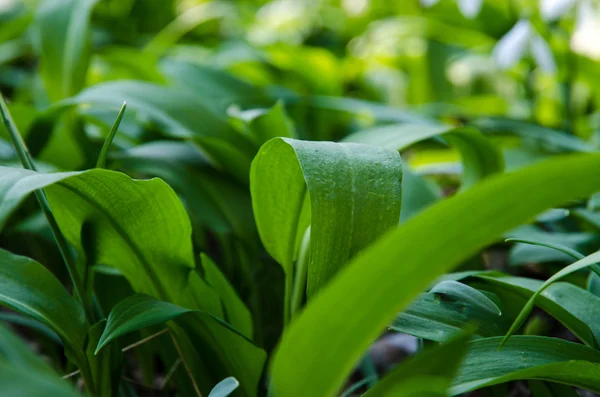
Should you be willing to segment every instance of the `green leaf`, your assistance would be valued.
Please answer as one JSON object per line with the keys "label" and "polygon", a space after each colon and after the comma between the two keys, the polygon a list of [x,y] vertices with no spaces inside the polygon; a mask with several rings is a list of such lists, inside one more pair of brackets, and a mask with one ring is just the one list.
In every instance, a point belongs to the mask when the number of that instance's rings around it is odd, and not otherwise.
{"label": "green leaf", "polygon": [[490,299],[487,296],[476,289],[462,283],[452,280],[447,280],[441,282],[433,287],[430,291],[430,293],[449,296],[461,301],[467,302],[486,311],[500,316],[502,313],[499,307]]}
{"label": "green leaf", "polygon": [[46,326],[31,318],[17,313],[9,312],[0,312],[0,322],[11,323],[22,327],[26,327],[31,329],[39,334],[43,335],[50,340],[60,345],[62,343],[59,337],[50,329]]}
{"label": "green leaf", "polygon": [[138,294],[130,297],[115,305],[109,316],[105,330],[99,340],[96,352],[120,336],[133,331],[175,320],[167,325],[186,362],[195,369],[192,373],[202,389],[207,389],[216,383],[215,378],[222,380],[226,371],[241,381],[244,395],[256,396],[258,383],[266,357],[264,351],[253,345],[251,341],[223,321],[205,312],[188,309],[144,295]]}
{"label": "green leaf", "polygon": [[91,53],[90,33],[89,24],[92,11],[98,0],[44,0],[38,7],[33,27],[35,33],[34,40],[40,60],[40,72],[47,94],[53,102],[76,94],[84,85]]}
{"label": "green leaf", "polygon": [[537,291],[532,295],[503,339],[501,346],[505,344],[514,332],[516,332],[526,319],[529,314],[533,309],[537,297],[547,288],[553,283],[570,274],[577,271],[600,263],[600,252],[596,252],[596,253],[589,255],[562,269],[551,277],[541,285]]}
{"label": "green leaf", "polygon": [[168,87],[137,81],[116,81],[95,85],[84,90],[76,96],[66,99],[53,108],[56,113],[67,107],[77,105],[99,105],[119,109],[125,100],[129,109],[146,115],[161,126],[163,133],[167,136],[182,139],[192,139],[205,149],[213,161],[230,172],[242,182],[247,182],[250,164],[257,147],[249,136],[240,133],[231,127],[226,118],[217,107],[193,94],[177,87]]}
{"label": "green leaf", "polygon": [[205,254],[201,254],[201,260],[204,271],[205,278],[207,282],[219,295],[221,299],[225,316],[225,321],[229,323],[234,328],[250,339],[252,339],[253,333],[253,328],[252,315],[227,278],[223,274],[215,263]]}
{"label": "green leaf", "polygon": [[232,377],[228,377],[217,384],[211,391],[208,397],[227,397],[235,390],[239,387],[239,383],[236,379]]}
{"label": "green leaf", "polygon": [[402,200],[400,222],[404,222],[438,200],[441,196],[441,189],[433,183],[418,175],[405,165],[403,167],[402,194]]}
{"label": "green leaf", "polygon": [[58,376],[36,371],[31,369],[25,370],[21,368],[15,368],[13,365],[0,360],[0,388],[3,394],[13,397],[49,396],[58,397],[78,397],[79,395],[74,391],[69,383],[59,378]]}
{"label": "green leaf", "polygon": [[280,137],[289,138],[295,138],[295,134],[292,122],[287,116],[283,102],[279,101],[273,107],[266,109],[251,109],[243,111],[235,110],[230,110],[229,114],[235,122],[241,124],[239,128],[246,131],[251,135],[258,145],[262,145],[272,138]]}
{"label": "green leaf", "polygon": [[191,311],[191,310],[166,302],[157,300],[147,295],[134,295],[120,302],[111,310],[105,327],[95,349],[95,355],[105,346],[117,338],[128,333],[155,325],[164,323]]}
{"label": "green leaf", "polygon": [[98,396],[113,396],[118,395],[118,391],[121,375],[122,352],[119,344],[114,344],[97,355],[95,350],[107,324],[105,320],[102,320],[92,326],[88,331],[88,337],[86,343],[86,355],[87,359],[90,364],[90,370],[94,381],[95,391]]}
{"label": "green leaf", "polygon": [[[560,322],[578,337],[582,342],[591,347],[597,346],[600,335],[600,323],[597,322],[596,305],[600,304],[600,298],[583,289],[568,283],[559,282],[552,285],[539,295],[536,302],[540,308]],[[495,293],[499,296],[505,296],[505,302],[513,307],[513,318],[517,317],[521,309],[521,305],[529,299],[542,285],[541,281],[527,278],[506,276],[501,274],[494,275],[488,274],[474,275],[473,285]]]}
{"label": "green leaf", "polygon": [[[461,332],[459,336],[455,336],[446,343],[429,349],[407,360],[398,366],[374,387],[364,394],[365,397],[382,396],[405,396],[404,392],[407,383],[425,377],[435,377],[438,379],[445,379],[447,385],[441,391],[441,396],[446,395],[446,391],[450,385],[452,378],[457,371],[460,363],[467,350],[467,342],[470,338],[470,333]],[[423,394],[431,389],[427,382],[422,382],[421,387]],[[412,392],[417,395],[417,389]]]}
{"label": "green leaf", "polygon": [[[392,319],[399,312],[436,277],[457,265],[503,233],[532,218],[538,213],[576,198],[584,197],[600,189],[600,183],[594,170],[600,167],[600,156],[591,154],[559,158],[509,174],[493,177],[464,192],[431,207],[383,237],[360,255],[332,280],[306,308],[285,333],[272,364],[272,382],[275,393],[283,393],[287,396],[304,395],[332,395],[369,345]],[[310,359],[305,353],[306,346],[319,347],[324,359],[317,361]],[[505,193],[517,191],[518,195]],[[402,280],[402,288],[397,284]]]}
{"label": "green leaf", "polygon": [[168,60],[162,63],[161,68],[171,83],[179,89],[185,90],[193,94],[201,100],[223,111],[232,104],[247,106],[251,105],[256,106],[262,104],[266,105],[273,100],[268,100],[266,93],[260,88],[247,83],[224,71],[196,64],[179,61]]}
{"label": "green leaf", "polygon": [[442,136],[451,143],[457,147],[461,154],[463,165],[463,189],[471,186],[480,180],[490,175],[501,172],[504,167],[504,161],[501,152],[484,136],[478,131],[473,128],[456,128],[444,125],[428,124],[400,124],[377,127],[352,134],[345,138],[343,141],[371,144],[401,151],[418,142],[438,136]]}
{"label": "green leaf", "polygon": [[563,132],[538,125],[516,120],[500,117],[488,117],[475,119],[470,124],[484,132],[493,133],[511,133],[537,142],[541,144],[546,148],[551,150],[585,152],[593,152],[597,150],[594,147],[577,137]]}
{"label": "green leaf", "polygon": [[460,394],[484,387],[516,380],[529,379],[541,379],[575,386],[597,392],[600,391],[600,353],[586,346],[554,338],[531,336],[515,336],[505,346],[502,350],[498,352],[498,346],[501,341],[500,337],[475,340],[469,343],[469,349],[457,376],[454,380],[452,389],[452,395]]}
{"label": "green leaf", "polygon": [[422,294],[405,310],[398,314],[390,326],[392,330],[412,335],[421,338],[438,342],[446,341],[466,326],[476,324],[477,326],[474,332],[474,336],[479,337],[502,336],[510,326],[510,320],[463,301],[451,299],[441,299],[432,294]]}
{"label": "green leaf", "polygon": [[58,335],[66,346],[76,352],[83,351],[87,329],[87,325],[83,308],[67,291],[63,286],[45,267],[29,258],[15,255],[7,251],[0,249],[0,303],[16,311],[31,317],[47,326]]}
{"label": "green leaf", "polygon": [[230,178],[225,174],[214,169],[198,147],[189,142],[164,141],[160,140],[136,146],[113,156],[120,168],[129,172],[159,177],[165,180],[182,198],[186,206],[196,229],[208,229],[220,233],[231,233],[248,242],[258,242],[258,234],[251,215],[252,209],[250,196],[246,188]]}
{"label": "green leaf", "polygon": [[308,226],[308,217],[301,215],[306,193],[310,201],[310,259],[308,274],[307,295],[311,297],[352,257],[383,233],[398,224],[401,200],[401,160],[397,152],[373,146],[347,143],[311,142],[280,138],[275,138],[266,143],[253,161],[251,173],[251,190],[254,212],[258,229],[266,249],[282,266],[286,274],[291,274],[299,242]]}
{"label": "green leaf", "polygon": [[[2,324],[0,322],[0,363],[10,364],[12,368],[22,371],[35,371],[42,374],[56,375],[50,365],[35,354],[31,350],[23,341]],[[0,380],[0,387],[3,385]]]}

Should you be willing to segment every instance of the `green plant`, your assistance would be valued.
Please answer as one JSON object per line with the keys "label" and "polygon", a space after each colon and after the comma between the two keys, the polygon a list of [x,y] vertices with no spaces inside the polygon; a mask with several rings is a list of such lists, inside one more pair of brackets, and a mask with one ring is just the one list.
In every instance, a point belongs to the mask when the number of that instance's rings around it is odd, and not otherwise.
{"label": "green plant", "polygon": [[[0,296],[0,390],[8,395],[105,396],[165,395],[198,396],[447,396],[485,388],[495,395],[508,395],[516,381],[526,383],[533,396],[576,395],[572,386],[600,393],[599,368],[600,244],[597,62],[592,48],[581,49],[582,12],[592,13],[587,2],[542,3],[464,0],[385,2],[316,1],[311,8],[300,2],[144,0],[121,1],[30,0],[0,3]],[[397,333],[412,335],[420,346],[414,357],[381,364],[376,345]]]}

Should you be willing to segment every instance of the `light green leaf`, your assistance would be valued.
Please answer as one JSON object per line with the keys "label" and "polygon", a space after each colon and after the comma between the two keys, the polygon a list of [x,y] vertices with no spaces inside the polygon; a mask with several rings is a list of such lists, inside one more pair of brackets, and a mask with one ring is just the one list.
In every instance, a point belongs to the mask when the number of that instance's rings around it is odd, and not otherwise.
{"label": "light green leaf", "polygon": [[600,391],[600,356],[599,352],[583,345],[554,338],[531,336],[514,336],[501,351],[497,350],[502,337],[475,340],[469,343],[469,349],[457,376],[454,380],[452,389],[452,395],[456,395],[491,385],[517,380],[528,379],[541,379],[575,386],[597,392]]}
{"label": "light green leaf", "polygon": [[89,24],[92,11],[98,0],[44,0],[38,7],[33,27],[35,33],[34,40],[40,60],[40,71],[47,95],[53,102],[76,94],[84,85],[91,52],[90,33]]}
{"label": "light green leaf", "polygon": [[398,224],[401,199],[401,160],[396,152],[367,145],[325,142],[311,142],[280,138],[275,138],[264,145],[253,162],[251,174],[251,190],[254,213],[261,238],[267,250],[283,267],[286,273],[291,273],[298,243],[308,225],[302,222],[301,210],[307,193],[310,200],[310,223],[311,227],[310,262],[308,269],[307,294],[311,297],[320,288],[353,256],[368,245],[378,236]]}
{"label": "light green leaf", "polygon": [[[493,177],[464,192],[431,207],[380,239],[348,265],[306,308],[285,333],[272,364],[272,382],[275,393],[283,393],[287,396],[314,395],[332,395],[369,345],[393,318],[399,312],[436,277],[457,265],[503,233],[532,218],[538,213],[576,198],[584,197],[600,189],[600,184],[595,171],[600,165],[600,156],[591,154],[559,158],[509,174]],[[305,354],[306,346],[319,347],[323,359],[315,361]],[[518,195],[505,193],[519,191]],[[402,288],[397,287],[402,280]]]}

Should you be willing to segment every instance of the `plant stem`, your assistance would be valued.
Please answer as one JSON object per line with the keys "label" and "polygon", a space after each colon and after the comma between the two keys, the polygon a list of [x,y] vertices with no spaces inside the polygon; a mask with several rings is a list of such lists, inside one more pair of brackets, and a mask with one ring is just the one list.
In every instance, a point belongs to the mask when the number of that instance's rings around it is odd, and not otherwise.
{"label": "plant stem", "polygon": [[181,359],[185,369],[191,381],[195,391],[198,397],[202,397],[202,395],[196,382],[193,376],[191,369],[185,359],[182,351],[173,333],[169,330],[170,335],[174,345]]}
{"label": "plant stem", "polygon": [[108,135],[105,140],[97,161],[96,168],[105,168],[106,158],[108,154],[108,150],[114,138],[119,127],[125,112],[127,106],[127,102],[123,102],[123,104],[111,129]]}
{"label": "plant stem", "polygon": [[151,335],[123,348],[121,352],[126,352],[153,339],[164,334],[169,331],[166,327],[165,329]]}
{"label": "plant stem", "polygon": [[[61,232],[50,208],[49,202],[42,189],[37,189],[34,193],[43,213],[47,220],[62,257],[64,261],[73,286],[74,294],[83,306],[88,319],[93,318],[84,298],[84,290],[76,268],[76,263],[70,252],[70,248],[65,238]],[[0,92],[0,115],[7,130],[19,158],[24,168],[33,171],[37,171],[26,145],[9,111],[3,95]]]}

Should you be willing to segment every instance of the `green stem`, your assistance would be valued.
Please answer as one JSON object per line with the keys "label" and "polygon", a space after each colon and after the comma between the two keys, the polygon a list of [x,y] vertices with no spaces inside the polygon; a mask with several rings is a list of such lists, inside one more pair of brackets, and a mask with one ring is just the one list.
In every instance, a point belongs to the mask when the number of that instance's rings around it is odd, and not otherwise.
{"label": "green stem", "polygon": [[[65,238],[61,232],[50,208],[49,202],[42,189],[39,189],[34,192],[36,198],[49,225],[67,269],[70,278],[72,283],[75,296],[83,304],[87,317],[92,319],[90,310],[85,303],[84,295],[81,281],[78,274],[75,261],[70,252],[70,248]],[[37,171],[26,145],[9,111],[3,95],[0,92],[0,115],[7,130],[19,158],[24,168],[30,170]]]}
{"label": "green stem", "polygon": [[110,131],[106,138],[100,153],[97,161],[96,168],[105,168],[107,154],[110,146],[119,127],[125,112],[127,106],[127,102],[124,102]]}
{"label": "green stem", "polygon": [[303,237],[300,248],[298,260],[296,266],[293,294],[292,293],[291,312],[292,319],[302,307],[303,299],[305,295],[306,284],[308,268],[310,240],[310,225],[306,231]]}

